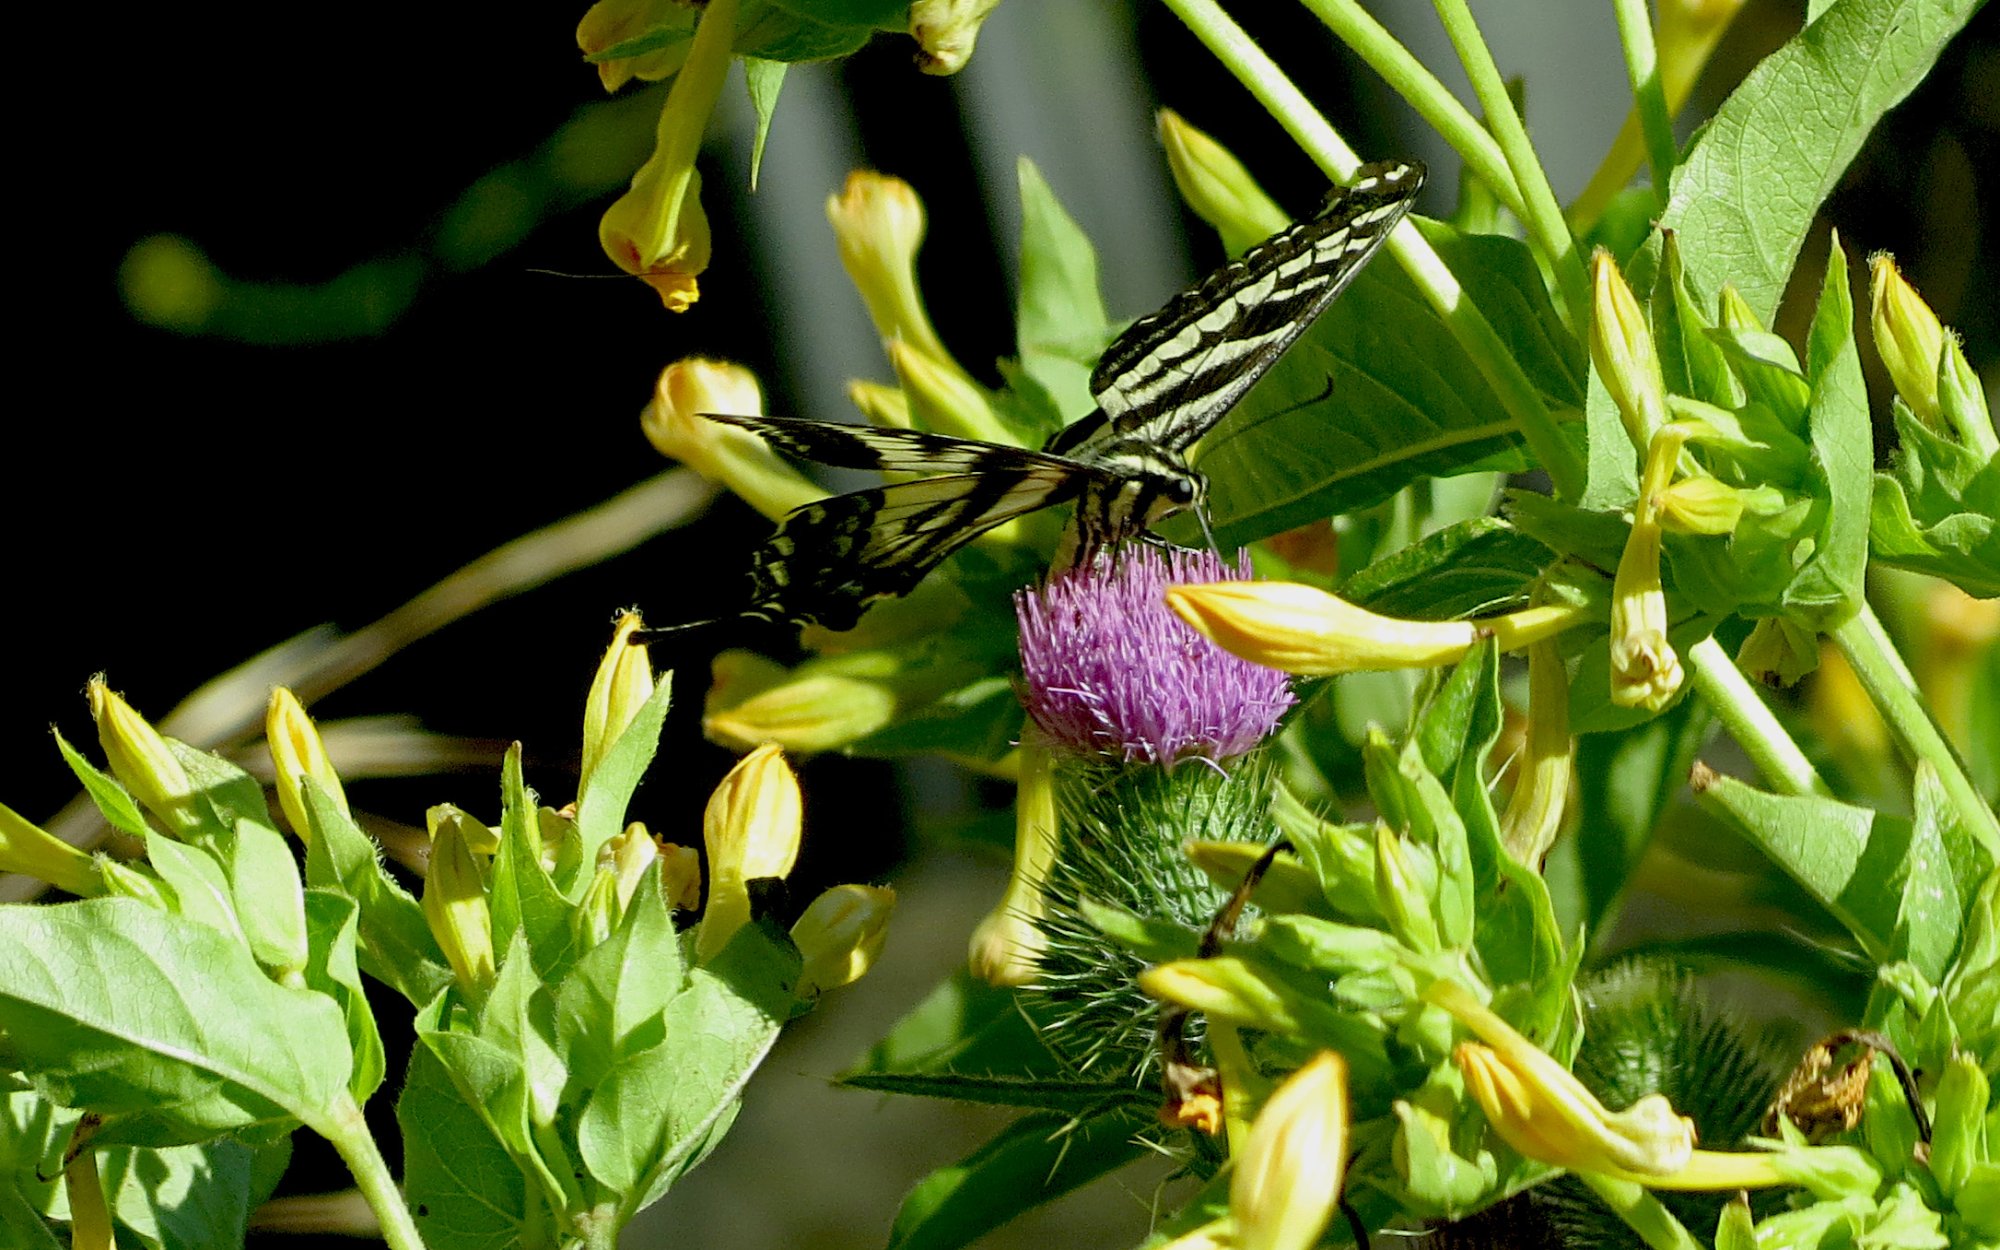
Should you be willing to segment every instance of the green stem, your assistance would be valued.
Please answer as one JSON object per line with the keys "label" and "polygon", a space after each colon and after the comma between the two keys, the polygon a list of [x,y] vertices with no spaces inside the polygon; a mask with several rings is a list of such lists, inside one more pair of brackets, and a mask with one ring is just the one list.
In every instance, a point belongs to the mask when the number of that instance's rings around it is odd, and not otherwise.
{"label": "green stem", "polygon": [[1304,5],[1418,112],[1461,157],[1470,173],[1482,181],[1517,218],[1526,219],[1528,211],[1519,187],[1498,144],[1472,113],[1356,0],[1300,0]]}
{"label": "green stem", "polygon": [[1654,1250],[1705,1250],[1702,1246],[1656,1197],[1637,1183],[1615,1179],[1587,1171],[1578,1171],[1573,1173],[1583,1184],[1594,1192]]}
{"label": "green stem", "polygon": [[1989,855],[2000,859],[2000,819],[1979,794],[1956,751],[1939,730],[1902,659],[1871,608],[1864,604],[1856,615],[1830,632],[1909,760],[1932,763],[1966,830],[1983,845]]}
{"label": "green stem", "polygon": [[1615,0],[1615,9],[1628,72],[1642,129],[1655,192],[1663,201],[1677,156],[1669,113],[1660,76],[1652,26],[1645,0]]}
{"label": "green stem", "polygon": [[383,1237],[392,1250],[424,1250],[424,1243],[396,1182],[367,1127],[362,1111],[345,1092],[324,1118],[309,1124],[332,1144],[354,1177],[357,1187],[379,1220]]}
{"label": "green stem", "polygon": [[1562,211],[1498,69],[1465,0],[1434,0],[1434,5],[1468,75],[1475,94],[1522,193],[1527,210],[1522,223],[1552,267],[1573,327],[1587,327],[1590,322],[1589,286],[1584,267]]}
{"label": "green stem", "polygon": [[1689,649],[1693,686],[1733,738],[1746,751],[1769,787],[1782,794],[1831,796],[1831,790],[1717,640],[1711,635]]}
{"label": "green stem", "polygon": [[[1572,499],[1581,496],[1585,467],[1532,383],[1427,241],[1408,222],[1394,232],[1387,246],[1484,377],[1551,478],[1559,495]],[[1168,6],[1331,178],[1348,178],[1360,163],[1357,156],[1289,79],[1214,0],[1164,0]]]}

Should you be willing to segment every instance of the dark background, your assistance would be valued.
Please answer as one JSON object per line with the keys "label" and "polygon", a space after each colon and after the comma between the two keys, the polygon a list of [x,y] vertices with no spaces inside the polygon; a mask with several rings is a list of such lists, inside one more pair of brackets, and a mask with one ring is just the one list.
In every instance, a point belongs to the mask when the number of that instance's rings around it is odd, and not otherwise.
{"label": "dark background", "polygon": [[[377,338],[271,347],[151,329],[126,313],[115,277],[128,246],[159,231],[188,236],[235,278],[319,284],[368,259],[425,249],[447,208],[493,167],[526,156],[601,90],[572,42],[579,6],[482,23],[475,7],[130,7],[114,26],[55,39],[68,92],[41,105],[17,198],[34,204],[15,239],[30,296],[17,307],[16,398],[6,441],[5,658],[0,667],[0,801],[40,819],[75,790],[45,733],[52,720],[76,743],[95,740],[80,692],[99,670],[142,711],[159,717],[204,680],[313,625],[359,628],[491,547],[600,501],[662,468],[636,422],[660,366],[689,353],[725,356],[760,372],[771,411],[832,418],[836,380],[807,367],[831,352],[840,376],[889,377],[859,301],[840,279],[830,233],[761,231],[771,213],[743,201],[743,128],[723,120],[704,162],[715,258],[694,311],[676,318],[635,282],[546,276],[608,274],[595,231],[606,198],[547,214],[514,249],[475,270],[434,274],[412,307]],[[758,192],[808,224],[849,163],[879,167],[915,182],[932,215],[921,271],[942,336],[975,371],[1011,351],[1010,270],[1011,134],[1039,134],[1044,172],[1103,249],[1113,315],[1139,315],[1219,255],[1211,236],[1165,206],[1148,113],[1169,104],[1235,148],[1288,208],[1310,206],[1322,179],[1158,6],[1111,4],[1099,24],[1136,21],[1139,61],[1035,59],[1074,0],[1009,0],[993,16],[981,49],[1028,48],[1012,77],[932,79],[913,72],[907,41],[885,36],[842,66],[807,71],[841,114],[819,118],[788,82]],[[558,801],[571,794],[582,698],[616,608],[631,604],[668,623],[736,591],[746,553],[767,527],[727,499],[698,524],[450,626],[312,708],[318,718],[411,712],[437,732],[527,743],[531,784]],[[1853,256],[1889,247],[1986,371],[1995,359],[1992,162],[2000,75],[1992,18],[1983,15],[1922,90],[1883,126],[1828,205]],[[1530,29],[1542,4],[1481,6],[1504,69],[1528,72],[1530,120],[1554,157],[1558,194],[1574,195],[1603,146],[1564,145],[1565,127],[1616,128],[1623,84],[1609,13],[1555,23],[1574,49]],[[808,763],[807,879],[890,879],[909,851],[895,775],[878,763]],[[1302,9],[1273,9],[1256,29],[1366,156],[1426,150],[1406,111],[1340,55]],[[732,757],[699,740],[698,707],[707,656],[661,650],[655,661],[685,674],[666,749],[633,813],[667,836],[697,840],[699,806]],[[496,811],[497,775],[484,769],[452,778],[359,785],[358,804],[409,824],[441,800]],[[1724,86],[1789,33],[1798,6],[1759,2],[1739,22],[1709,75]],[[1079,173],[1110,158],[1100,140],[1151,166],[1150,182],[1127,189]],[[984,903],[972,888],[966,906],[930,919],[937,950],[955,951]],[[1049,94],[1078,110],[1021,130],[1005,121]],[[910,1139],[905,1181],[952,1156]],[[878,1244],[894,1200],[874,1208],[853,1244]],[[1427,4],[1381,5],[1397,29],[1427,21]],[[1446,211],[1450,178],[1441,178],[1426,211]]]}

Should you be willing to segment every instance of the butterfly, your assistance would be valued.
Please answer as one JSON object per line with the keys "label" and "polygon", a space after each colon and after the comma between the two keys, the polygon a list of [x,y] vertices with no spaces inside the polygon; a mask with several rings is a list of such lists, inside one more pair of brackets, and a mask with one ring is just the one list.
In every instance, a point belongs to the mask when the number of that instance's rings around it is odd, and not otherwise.
{"label": "butterfly", "polygon": [[1267,238],[1130,326],[1105,350],[1089,382],[1096,410],[1058,432],[1038,451],[911,430],[875,428],[797,418],[707,413],[703,416],[753,432],[784,454],[837,467],[929,474],[924,478],[835,496],[794,509],[752,558],[750,603],[742,617],[850,629],[872,600],[907,594],[939,563],[974,539],[1011,519],[1058,504],[1074,502],[1073,550],[1087,554],[1142,535],[1163,518],[1204,504],[1207,482],[1188,460],[1189,453],[1344,288],[1408,212],[1424,178],[1424,166],[1412,159],[1363,166],[1351,186],[1334,188],[1316,214]]}

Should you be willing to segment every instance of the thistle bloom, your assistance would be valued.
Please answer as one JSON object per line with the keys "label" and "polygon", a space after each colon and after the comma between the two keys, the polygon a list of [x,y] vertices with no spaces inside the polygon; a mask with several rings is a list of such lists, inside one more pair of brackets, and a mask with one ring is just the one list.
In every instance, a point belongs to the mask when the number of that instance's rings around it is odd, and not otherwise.
{"label": "thistle bloom", "polygon": [[1052,577],[1044,586],[1016,594],[1027,711],[1054,742],[1079,752],[1168,765],[1191,755],[1216,761],[1247,753],[1274,730],[1279,718],[1295,701],[1283,675],[1229,655],[1182,624],[1165,606],[1165,589],[1170,582],[1248,579],[1247,554],[1233,568],[1212,553],[1132,547]]}

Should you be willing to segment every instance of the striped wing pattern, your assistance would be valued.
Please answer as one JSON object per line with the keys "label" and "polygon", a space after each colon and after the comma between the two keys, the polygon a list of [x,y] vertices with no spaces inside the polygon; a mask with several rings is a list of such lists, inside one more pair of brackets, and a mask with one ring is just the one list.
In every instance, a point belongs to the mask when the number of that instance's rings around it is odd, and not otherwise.
{"label": "striped wing pattern", "polygon": [[773,416],[703,413],[704,418],[737,426],[762,436],[773,449],[792,456],[836,467],[909,472],[964,474],[1017,469],[1028,463],[1038,463],[1052,473],[1071,466],[1072,462],[1011,447],[913,430],[888,429]]}
{"label": "striped wing pattern", "polygon": [[[1074,498],[1100,475],[1046,456],[995,445],[967,442],[963,445],[983,463],[980,472],[953,474],[835,496],[794,510],[753,558],[751,604],[745,615],[776,621],[817,622],[832,630],[852,628],[871,599],[907,594],[936,565],[981,534],[1011,519]],[[828,426],[822,433],[845,432],[846,427]]]}
{"label": "striped wing pattern", "polygon": [[[1352,186],[1334,189],[1315,215],[1267,239],[1173,299],[1158,312],[1135,323],[1107,349],[1091,379],[1091,389],[1115,437],[1131,437],[1165,449],[1184,452],[1212,428],[1347,285],[1407,213],[1424,179],[1424,166],[1413,160],[1364,165]],[[1059,435],[1049,450],[1062,451],[1076,443]]]}

